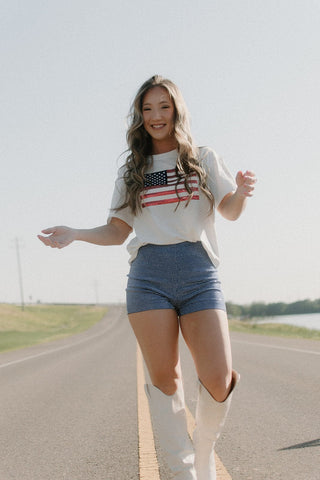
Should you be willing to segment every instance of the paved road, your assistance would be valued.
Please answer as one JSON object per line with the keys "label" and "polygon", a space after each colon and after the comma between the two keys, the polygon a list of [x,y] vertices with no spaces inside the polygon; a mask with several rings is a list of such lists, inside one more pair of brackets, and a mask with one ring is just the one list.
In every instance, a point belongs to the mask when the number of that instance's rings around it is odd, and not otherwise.
{"label": "paved road", "polygon": [[[136,386],[136,344],[125,317],[114,311],[87,333],[53,344],[23,351],[0,355],[0,480],[121,480],[138,478]],[[22,358],[29,354],[35,357],[21,363],[1,366]],[[57,350],[49,355],[35,356],[54,348],[68,347],[71,342],[72,347]]]}
{"label": "paved road", "polygon": [[[308,340],[271,337],[231,332],[234,368],[242,374],[239,388],[235,391],[231,410],[223,432],[217,444],[216,451],[233,480],[320,480],[320,342]],[[186,388],[186,395],[190,409],[194,415],[196,401],[195,374],[186,349],[182,347],[182,362]]]}
{"label": "paved road", "polygon": [[234,365],[243,375],[235,396],[230,418],[217,449],[224,464],[235,480],[320,480],[320,343],[306,340],[294,340],[250,335],[232,334],[232,340]]}
{"label": "paved road", "polygon": [[[0,480],[138,480],[138,449],[136,375],[136,343],[124,314],[114,308],[105,319],[89,331],[62,341],[0,355]],[[217,447],[217,452],[234,480],[319,480],[319,410],[320,342],[290,340],[239,334],[232,334],[234,364],[243,376],[235,397],[226,427]],[[194,412],[196,393],[194,371],[189,353],[182,346],[182,356],[188,406]]]}

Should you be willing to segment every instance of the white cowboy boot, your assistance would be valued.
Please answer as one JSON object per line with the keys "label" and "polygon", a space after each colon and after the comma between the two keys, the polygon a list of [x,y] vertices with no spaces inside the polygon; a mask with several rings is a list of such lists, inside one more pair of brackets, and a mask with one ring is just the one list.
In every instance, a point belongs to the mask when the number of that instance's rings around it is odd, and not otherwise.
{"label": "white cowboy boot", "polygon": [[216,471],[214,451],[214,447],[217,440],[224,425],[228,412],[230,408],[233,390],[240,379],[240,375],[235,371],[233,371],[231,389],[229,394],[225,401],[221,402],[217,402],[209,393],[205,387],[199,381],[199,388],[198,401],[196,409],[196,427],[193,436],[193,440],[195,451],[195,465],[197,480],[216,480]]}
{"label": "white cowboy boot", "polygon": [[182,382],[179,382],[178,388],[174,395],[168,396],[155,386],[149,384],[145,385],[145,390],[149,402],[153,426],[155,433],[157,437],[167,465],[172,473],[175,480],[196,480],[194,465],[194,453],[193,446],[188,434],[185,410],[184,394]]}

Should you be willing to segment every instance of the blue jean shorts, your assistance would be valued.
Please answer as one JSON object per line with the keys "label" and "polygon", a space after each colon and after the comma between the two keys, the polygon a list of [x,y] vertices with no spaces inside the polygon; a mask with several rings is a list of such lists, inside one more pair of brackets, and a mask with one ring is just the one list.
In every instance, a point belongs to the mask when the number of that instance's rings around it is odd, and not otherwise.
{"label": "blue jean shorts", "polygon": [[185,242],[169,245],[158,245],[150,244],[140,247],[137,257],[133,261],[130,268],[126,292],[127,298],[127,308],[128,314],[157,309],[174,309],[179,316],[207,309],[214,309],[227,310],[216,268],[212,263],[200,240],[199,242]]}

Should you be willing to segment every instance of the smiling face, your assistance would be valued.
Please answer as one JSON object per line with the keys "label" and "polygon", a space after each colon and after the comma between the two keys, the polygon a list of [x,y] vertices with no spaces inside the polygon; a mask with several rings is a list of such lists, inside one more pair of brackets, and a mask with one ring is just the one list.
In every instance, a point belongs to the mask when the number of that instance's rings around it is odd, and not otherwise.
{"label": "smiling face", "polygon": [[172,100],[168,92],[164,87],[156,86],[147,91],[143,99],[142,106],[143,124],[145,129],[152,138],[153,154],[161,153],[165,153],[176,148],[177,144],[174,134],[175,108]]}

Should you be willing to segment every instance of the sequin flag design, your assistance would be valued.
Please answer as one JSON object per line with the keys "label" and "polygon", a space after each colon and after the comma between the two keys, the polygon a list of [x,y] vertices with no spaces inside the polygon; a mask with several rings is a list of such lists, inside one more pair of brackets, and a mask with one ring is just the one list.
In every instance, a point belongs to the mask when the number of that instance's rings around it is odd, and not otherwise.
{"label": "sequin flag design", "polygon": [[[148,174],[145,175],[145,182],[144,184],[145,188],[141,195],[141,203],[143,208],[157,205],[161,205],[180,202],[178,201],[187,201],[189,198],[189,194],[185,187],[183,178],[181,179],[177,186],[178,197],[176,191],[176,186],[178,179],[174,168],[170,170],[165,170]],[[198,178],[196,174],[194,174],[189,178],[188,183],[193,193],[192,200],[199,200]]]}

